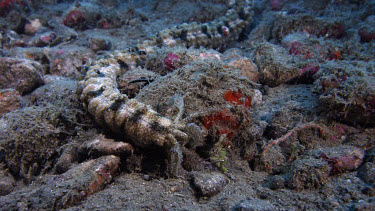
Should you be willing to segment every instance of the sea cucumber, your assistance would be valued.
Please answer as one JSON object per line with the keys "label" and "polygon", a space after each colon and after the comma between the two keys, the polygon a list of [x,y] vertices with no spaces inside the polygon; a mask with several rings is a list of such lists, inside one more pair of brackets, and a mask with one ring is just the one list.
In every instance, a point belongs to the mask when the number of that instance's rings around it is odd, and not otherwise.
{"label": "sea cucumber", "polygon": [[182,160],[182,153],[181,146],[188,141],[189,137],[184,131],[186,124],[178,118],[174,121],[159,114],[148,105],[133,99],[129,99],[127,95],[120,93],[117,87],[116,78],[125,72],[140,65],[144,59],[144,55],[152,54],[156,48],[167,46],[172,47],[177,45],[181,45],[187,47],[197,47],[201,46],[209,48],[217,48],[223,46],[231,41],[238,39],[243,30],[252,20],[253,12],[249,1],[236,1],[231,8],[229,8],[225,16],[210,22],[201,24],[194,22],[189,24],[185,24],[161,31],[151,38],[132,48],[116,52],[107,58],[97,60],[86,66],[87,71],[84,79],[78,83],[78,87],[77,94],[90,114],[94,115],[97,122],[111,131],[126,134],[134,145],[141,147],[155,145],[162,147],[168,151],[169,156],[170,176],[178,176]]}

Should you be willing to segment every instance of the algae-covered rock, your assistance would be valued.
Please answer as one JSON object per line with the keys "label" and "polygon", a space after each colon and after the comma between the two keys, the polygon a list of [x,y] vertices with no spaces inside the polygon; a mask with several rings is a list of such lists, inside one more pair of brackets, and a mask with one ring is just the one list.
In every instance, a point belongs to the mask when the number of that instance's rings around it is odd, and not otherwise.
{"label": "algae-covered rock", "polygon": [[[252,198],[249,198],[242,200],[234,207],[233,208],[234,211],[264,211],[279,210],[269,202],[266,200],[256,198],[250,197]],[[280,210],[282,210],[281,208]]]}
{"label": "algae-covered rock", "polygon": [[89,119],[83,111],[79,109],[79,104],[74,93],[76,88],[76,82],[67,80],[58,80],[47,85],[40,87],[31,94],[25,97],[24,107],[6,114],[0,119],[0,146],[6,150],[6,154],[4,163],[8,166],[11,173],[17,178],[30,179],[34,176],[46,172],[52,168],[57,159],[57,149],[68,142],[70,138],[75,137],[84,128],[90,127]]}
{"label": "algae-covered rock", "polygon": [[289,180],[289,188],[300,190],[305,189],[311,190],[320,188],[327,180],[329,176],[330,168],[327,162],[319,159],[309,158],[304,159],[300,159],[293,162],[292,166],[292,170],[291,177]]}
{"label": "algae-covered rock", "polygon": [[272,87],[278,86],[282,84],[290,81],[294,79],[299,76],[301,71],[296,63],[297,59],[295,59],[290,55],[286,51],[286,50],[276,45],[269,43],[265,42],[258,45],[255,52],[254,62],[258,66],[260,75],[260,82],[265,85]]}
{"label": "algae-covered rock", "polygon": [[55,158],[55,151],[61,146],[67,142],[67,136],[70,134],[66,132],[68,127],[72,127],[72,122],[67,121],[66,117],[72,115],[68,110],[51,105],[43,107],[28,107],[11,112],[3,116],[0,120],[0,146],[6,149],[7,152],[5,162],[9,168],[12,174],[18,177],[29,179],[33,176],[37,175],[51,167],[52,163]]}
{"label": "algae-covered rock", "polygon": [[317,76],[318,78],[315,83],[315,88],[318,93],[320,93],[320,102],[322,110],[329,118],[351,124],[352,125],[362,125],[366,127],[373,127],[375,123],[375,71],[373,62],[366,63],[360,62],[337,61],[335,62],[329,62],[323,65]]}
{"label": "algae-covered rock", "polygon": [[44,210],[49,209],[54,210],[58,210],[69,207],[78,203],[87,197],[101,190],[107,184],[112,181],[112,179],[119,166],[120,158],[113,155],[108,155],[84,162],[61,175],[52,175],[45,178],[45,181],[38,181],[38,185],[33,187],[32,185],[25,188],[13,192],[8,195],[1,198],[0,205],[3,209],[11,210],[16,209],[23,209]]}

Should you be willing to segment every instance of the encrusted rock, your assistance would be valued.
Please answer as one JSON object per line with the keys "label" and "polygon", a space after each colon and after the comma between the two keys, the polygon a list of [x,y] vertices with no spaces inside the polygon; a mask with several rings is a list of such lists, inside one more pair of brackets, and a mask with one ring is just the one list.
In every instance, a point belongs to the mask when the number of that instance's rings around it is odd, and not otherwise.
{"label": "encrusted rock", "polygon": [[9,112],[17,109],[20,107],[22,99],[20,95],[16,90],[12,89],[4,89],[0,90],[0,117]]}
{"label": "encrusted rock", "polygon": [[366,127],[375,127],[375,85],[374,62],[363,62],[337,61],[335,62],[328,62],[321,66],[321,70],[317,74],[318,78],[314,83],[316,91],[320,94],[319,98],[322,111],[330,118],[354,125],[360,124]]}
{"label": "encrusted rock", "polygon": [[128,71],[121,75],[117,78],[117,82],[119,87],[119,91],[129,96],[129,97],[133,97],[137,95],[141,88],[150,83],[159,75],[155,73],[141,68],[136,68],[136,69]]}
{"label": "encrusted rock", "polygon": [[6,30],[1,32],[0,41],[0,47],[5,50],[8,49],[16,47],[24,47],[27,45],[18,33],[12,30]]}
{"label": "encrusted rock", "polygon": [[18,59],[5,57],[0,60],[0,89],[10,88],[14,88],[21,94],[28,93],[32,91],[36,88],[43,84],[43,81],[41,76],[42,68],[40,64],[36,62],[24,59]]}
{"label": "encrusted rock", "polygon": [[278,175],[277,175],[272,178],[270,188],[274,190],[280,189],[285,187],[285,179],[282,177]]}
{"label": "encrusted rock", "polygon": [[330,171],[330,167],[328,162],[319,159],[309,158],[300,159],[293,162],[291,169],[291,177],[288,184],[290,188],[299,190],[306,189],[317,189],[321,187],[327,180],[329,176]]}
{"label": "encrusted rock", "polygon": [[54,32],[56,36],[51,43],[48,44],[51,46],[55,46],[61,44],[67,44],[72,42],[76,39],[78,38],[78,33],[73,29],[61,24],[56,20],[50,20],[48,23],[49,26],[53,28],[53,32]]}
{"label": "encrusted rock", "polygon": [[92,51],[84,47],[76,46],[71,46],[67,47],[57,47],[46,49],[45,54],[44,52],[45,57],[49,60],[50,64],[50,73],[56,75],[63,76],[75,79],[81,76],[81,69],[84,64],[90,59],[94,58],[94,55]]}
{"label": "encrusted rock", "polygon": [[[36,187],[32,187],[30,191],[23,190],[15,191],[2,198],[0,201],[0,206],[4,209],[8,210],[17,209],[46,209],[59,210],[76,204],[82,200],[100,190],[111,181],[119,166],[120,158],[113,155],[105,156],[92,160],[87,161],[75,167],[63,174],[54,176]],[[25,201],[32,201],[32,203],[25,203]]]}
{"label": "encrusted rock", "polygon": [[330,171],[331,174],[335,174],[354,170],[359,167],[359,166],[362,162],[364,157],[364,150],[360,148],[352,146],[347,146],[344,145],[336,147],[319,149],[320,150],[313,150],[309,153],[314,154],[315,158],[319,158],[327,162],[331,168]]}
{"label": "encrusted rock", "polygon": [[77,133],[81,133],[80,122],[87,117],[80,115],[76,110],[67,108],[63,106],[55,106],[51,104],[47,104],[43,106],[33,106],[27,107],[10,112],[6,115],[0,118],[0,146],[4,148],[7,152],[5,162],[11,173],[15,176],[28,180],[37,175],[42,174],[49,169],[56,160],[55,153],[57,149],[69,141],[68,136],[73,138],[74,134],[67,132],[73,130]]}
{"label": "encrusted rock", "polygon": [[105,136],[101,134],[92,140],[86,142],[80,147],[79,152],[82,154],[87,154],[88,156],[97,155],[95,156],[102,155],[119,155],[128,154],[132,152],[133,150],[132,146],[128,143],[120,142],[116,142],[112,139],[108,139],[104,137]]}
{"label": "encrusted rock", "polygon": [[258,82],[259,78],[259,72],[257,66],[248,58],[243,57],[245,58],[235,59],[228,63],[231,65],[232,65],[240,70],[240,74],[245,77],[254,82]]}
{"label": "encrusted rock", "polygon": [[110,41],[108,39],[99,37],[93,37],[89,38],[89,45],[90,49],[91,49],[95,52],[105,50],[110,50],[112,45]]}
{"label": "encrusted rock", "polygon": [[59,149],[57,151],[61,154],[54,167],[53,171],[58,174],[64,173],[70,169],[72,167],[73,163],[79,159],[78,151],[78,147],[77,144],[72,144],[67,144],[63,146]]}
{"label": "encrusted rock", "polygon": [[195,187],[197,192],[199,196],[209,197],[214,195],[218,193],[223,189],[227,182],[226,176],[224,174],[217,172],[214,172],[210,173],[199,173],[193,176],[193,183]]}
{"label": "encrusted rock", "polygon": [[42,47],[46,46],[52,43],[56,38],[56,34],[52,31],[47,31],[49,32],[44,32],[40,34],[38,34],[31,39],[28,44],[29,46]]}
{"label": "encrusted rock", "polygon": [[265,42],[258,45],[255,52],[254,62],[258,66],[260,75],[260,82],[265,85],[272,87],[277,86],[292,80],[300,75],[300,71],[301,72],[293,60],[293,58],[289,55],[287,53],[284,49],[276,45],[269,43]]}
{"label": "encrusted rock", "polygon": [[0,196],[3,196],[8,194],[13,191],[14,186],[15,184],[15,180],[11,174],[3,170],[0,170]]}
{"label": "encrusted rock", "polygon": [[275,206],[274,206],[269,202],[268,201],[256,198],[248,198],[243,200],[242,200],[232,209],[235,211],[270,211],[277,210]]}
{"label": "encrusted rock", "polygon": [[[302,14],[300,15],[295,15],[294,17],[286,16],[279,16],[277,22],[276,20],[272,31],[273,37],[281,41],[283,37],[293,32],[303,32],[309,35],[314,35],[319,37],[323,37],[340,38],[345,34],[345,27],[342,23],[334,21],[336,19],[331,19],[316,18],[309,15]],[[318,4],[311,2],[309,2],[315,4],[313,6]]]}
{"label": "encrusted rock", "polygon": [[370,162],[366,162],[359,170],[358,175],[361,179],[367,183],[375,184],[375,163]]}

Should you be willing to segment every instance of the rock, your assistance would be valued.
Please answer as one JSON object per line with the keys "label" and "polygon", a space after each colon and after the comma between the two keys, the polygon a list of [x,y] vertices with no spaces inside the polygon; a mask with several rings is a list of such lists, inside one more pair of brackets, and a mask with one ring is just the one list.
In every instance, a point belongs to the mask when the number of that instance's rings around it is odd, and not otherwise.
{"label": "rock", "polygon": [[80,154],[84,154],[90,156],[112,155],[121,155],[128,154],[132,153],[133,149],[133,147],[128,143],[120,142],[116,142],[112,139],[108,139],[104,137],[105,136],[101,134],[95,138],[84,143],[82,145],[79,150],[78,150]]}
{"label": "rock", "polygon": [[1,209],[11,210],[16,209],[21,210],[25,209],[40,210],[46,209],[59,210],[76,204],[87,197],[104,188],[112,179],[119,166],[120,158],[113,155],[108,156],[104,156],[97,159],[87,161],[73,168],[61,175],[53,176],[35,187],[26,187],[25,189],[29,188],[32,189],[28,191],[21,189],[1,198],[0,203]]}
{"label": "rock", "polygon": [[68,77],[72,79],[78,79],[81,75],[81,71],[82,66],[90,59],[94,59],[94,55],[92,51],[84,47],[76,46],[62,46],[51,48],[46,49],[45,54],[46,58],[49,62],[50,66],[49,66],[51,74],[61,76]]}
{"label": "rock", "polygon": [[0,163],[1,163],[5,162],[6,158],[6,155],[7,151],[2,147],[0,147]]}
{"label": "rock", "polygon": [[364,181],[367,183],[375,184],[375,164],[371,162],[367,162],[360,168],[358,172],[358,176]]}
{"label": "rock", "polygon": [[352,206],[351,209],[354,210],[363,210],[363,211],[367,210],[371,211],[369,210],[375,210],[375,204],[373,200],[370,199],[366,201],[361,200],[357,203]]}
{"label": "rock", "polygon": [[4,89],[0,90],[0,117],[7,113],[17,109],[20,107],[22,99],[20,95],[16,90],[12,89]]}
{"label": "rock", "polygon": [[231,48],[227,50],[222,54],[223,58],[223,61],[228,62],[232,61],[233,60],[237,60],[243,58],[243,55],[240,49],[236,48]]}
{"label": "rock", "polygon": [[298,57],[302,60],[307,62],[307,64],[313,64],[318,65],[320,64],[313,61],[315,60],[323,59],[326,60],[334,60],[343,59],[342,54],[341,56],[342,49],[337,47],[338,46],[331,43],[331,42],[314,37],[308,37],[303,33],[293,33],[284,37],[280,44],[286,49],[292,57]]}
{"label": "rock", "polygon": [[93,37],[89,38],[89,48],[95,52],[105,50],[111,50],[111,46],[112,46],[111,42],[107,39],[105,38],[96,37]]}
{"label": "rock", "polygon": [[313,150],[309,153],[314,154],[315,158],[319,158],[323,160],[328,162],[329,166],[331,167],[330,172],[331,174],[335,174],[350,171],[357,169],[362,162],[364,157],[364,150],[361,149],[357,147],[351,146],[347,146],[344,145],[336,147],[329,148],[329,147],[317,150]]}
{"label": "rock", "polygon": [[7,172],[3,170],[0,170],[0,196],[3,196],[8,194],[13,191],[15,183],[15,180],[12,175]]}
{"label": "rock", "polygon": [[246,198],[248,199],[241,200],[233,209],[233,210],[238,211],[270,211],[277,210],[275,206],[272,205],[272,204],[265,200],[263,200],[256,198]]}
{"label": "rock", "polygon": [[282,84],[290,81],[294,79],[299,76],[301,72],[296,64],[296,62],[286,51],[286,50],[276,45],[269,43],[265,42],[258,45],[255,52],[254,62],[259,69],[260,77],[260,82],[265,85],[272,87],[278,86]]}
{"label": "rock", "polygon": [[130,97],[136,96],[141,89],[146,85],[151,82],[156,78],[159,76],[155,73],[151,71],[141,68],[135,68],[135,69],[127,71],[123,74],[118,77],[117,79],[118,87],[120,91],[120,92],[125,93]]}
{"label": "rock", "polygon": [[42,24],[38,18],[36,18],[32,20],[27,21],[29,22],[25,24],[24,28],[24,32],[29,35],[32,35],[36,33],[42,26]]}
{"label": "rock", "polygon": [[193,183],[196,189],[198,195],[204,196],[205,197],[209,197],[214,195],[218,193],[223,189],[227,182],[226,176],[224,174],[218,172],[214,172],[210,173],[199,173],[193,176]]}
{"label": "rock", "polygon": [[11,10],[9,14],[7,16],[8,28],[9,28],[19,34],[23,34],[24,33],[25,25],[28,21],[28,20],[25,14],[18,10]]}
{"label": "rock", "polygon": [[19,58],[25,58],[38,62],[42,67],[43,72],[41,74],[43,77],[47,75],[48,74],[49,64],[45,62],[47,58],[44,55],[44,51],[45,49],[37,47],[33,47],[23,48],[17,47],[19,48],[13,48],[12,51],[9,52],[8,57]]}
{"label": "rock", "polygon": [[28,95],[23,97],[24,101],[28,100],[30,102],[28,103],[25,102],[25,106],[30,106],[35,105],[35,106],[47,104],[51,104],[55,105],[59,107],[67,107],[70,109],[79,109],[80,104],[76,96],[74,95],[78,84],[74,81],[67,78],[61,77],[54,77],[50,76],[45,80],[48,84],[38,88]]}
{"label": "rock", "polygon": [[240,74],[245,77],[254,82],[258,82],[259,78],[259,72],[257,66],[248,58],[244,57],[242,58],[233,60],[228,64],[232,65],[240,70]]}
{"label": "rock", "polygon": [[49,31],[41,34],[36,34],[38,35],[34,36],[32,40],[30,40],[28,44],[29,46],[42,47],[50,45],[56,39],[56,35],[53,31]]}
{"label": "rock", "polygon": [[[118,1],[116,4],[113,0],[109,1],[101,2],[103,1],[83,2],[81,1],[76,3],[69,9],[65,13],[61,18],[61,22],[66,26],[79,30],[84,30],[88,28],[95,26],[99,26],[103,28],[110,28],[117,27],[121,26],[118,20],[123,20],[122,14],[120,14],[115,10],[114,5],[118,5]],[[108,20],[106,24],[102,24],[104,20]]]}
{"label": "rock", "polygon": [[42,68],[40,64],[36,62],[24,59],[17,59],[5,57],[0,60],[0,89],[11,88],[15,89],[22,95],[28,93],[32,91],[36,88],[43,84],[43,81],[41,76]]}
{"label": "rock", "polygon": [[50,43],[50,46],[56,46],[60,44],[68,44],[72,42],[78,38],[78,33],[73,29],[68,27],[61,24],[57,21],[56,20],[52,20],[48,22],[48,25],[53,28],[53,33],[55,33],[55,39]]}
{"label": "rock", "polygon": [[327,180],[329,176],[330,171],[330,167],[327,162],[319,159],[309,158],[303,158],[293,162],[291,168],[291,176],[289,180],[288,186],[293,189],[301,190],[304,189],[311,190],[320,188]]}
{"label": "rock", "polygon": [[353,125],[360,125],[364,127],[375,127],[375,85],[374,66],[374,62],[371,61],[367,62],[360,61],[356,62],[338,60],[334,62],[329,62],[322,64],[320,70],[316,74],[317,79],[314,83],[314,88],[320,95],[319,97],[320,109],[331,119]]}
{"label": "rock", "polygon": [[78,139],[82,136],[82,124],[87,118],[82,111],[75,109],[68,109],[63,106],[55,106],[51,104],[45,104],[47,105],[25,107],[16,111],[12,111],[0,118],[0,146],[4,148],[7,152],[5,162],[10,171],[14,176],[28,180],[32,179],[34,176],[42,174],[50,169],[57,159],[55,152],[74,137]]}
{"label": "rock", "polygon": [[266,19],[268,20],[261,20],[251,32],[249,33],[248,38],[246,42],[249,43],[250,46],[255,46],[259,43],[269,40],[270,40],[271,36],[272,27],[273,25],[274,17],[270,16],[271,17]]}
{"label": "rock", "polygon": [[[287,35],[296,32],[303,32],[310,35],[314,35],[320,37],[341,38],[345,33],[345,26],[341,23],[334,20],[330,18],[318,18],[308,15],[303,14],[299,14],[292,17],[288,16],[279,16],[273,27],[272,32],[273,37],[278,41],[283,39]],[[314,5],[309,6],[313,6],[320,5],[315,2],[307,2]],[[328,3],[325,1],[319,1],[322,2]]]}
{"label": "rock", "polygon": [[[78,144],[70,143],[61,147],[61,154],[54,167],[53,171],[58,174],[64,173],[67,171],[72,168],[73,163],[79,159],[78,150]],[[60,148],[59,150],[56,151],[60,151]]]}
{"label": "rock", "polygon": [[26,45],[26,44],[22,39],[20,35],[16,32],[12,30],[5,30],[0,32],[0,47],[4,50],[11,49],[17,47],[25,47]]}
{"label": "rock", "polygon": [[281,189],[285,187],[285,179],[282,177],[278,175],[277,175],[272,178],[270,188],[273,190]]}

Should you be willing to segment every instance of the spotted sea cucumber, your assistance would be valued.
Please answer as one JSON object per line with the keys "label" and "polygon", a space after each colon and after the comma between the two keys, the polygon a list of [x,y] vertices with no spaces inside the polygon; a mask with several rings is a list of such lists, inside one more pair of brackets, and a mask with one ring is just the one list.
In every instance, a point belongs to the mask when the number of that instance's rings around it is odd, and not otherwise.
{"label": "spotted sea cucumber", "polygon": [[146,40],[132,48],[116,52],[107,58],[97,60],[87,65],[87,71],[83,80],[78,83],[78,88],[77,93],[84,106],[91,114],[95,116],[96,121],[104,127],[112,131],[126,134],[134,145],[141,147],[152,145],[157,145],[167,150],[169,155],[169,174],[172,176],[178,176],[182,160],[182,153],[181,146],[189,140],[189,136],[184,131],[187,125],[178,118],[172,120],[159,114],[149,106],[135,99],[130,99],[127,95],[120,93],[117,87],[116,78],[125,72],[140,65],[144,61],[145,55],[152,54],[156,48],[160,48],[166,46],[172,47],[178,45],[189,47],[196,47],[217,48],[223,46],[231,41],[238,39],[243,30],[252,20],[253,13],[250,1],[240,0],[233,3],[223,17],[203,24],[194,22],[189,24],[185,24],[161,31],[151,38]]}

